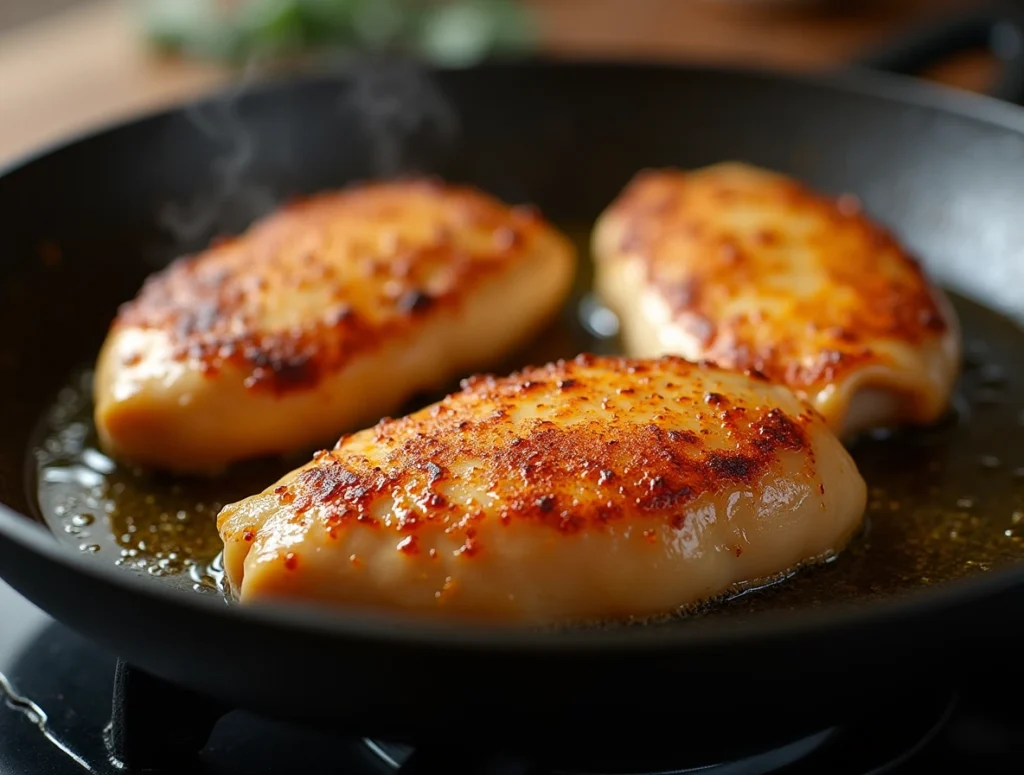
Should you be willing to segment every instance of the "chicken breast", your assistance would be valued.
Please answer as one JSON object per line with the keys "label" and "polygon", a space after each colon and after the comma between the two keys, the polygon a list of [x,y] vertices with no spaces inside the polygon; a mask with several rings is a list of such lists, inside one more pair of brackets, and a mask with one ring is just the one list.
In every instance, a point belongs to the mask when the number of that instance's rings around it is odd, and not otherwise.
{"label": "chicken breast", "polygon": [[305,600],[446,617],[537,623],[577,622],[664,614],[761,582],[837,554],[859,528],[867,491],[855,464],[821,417],[786,389],[763,379],[671,357],[648,361],[586,355],[501,378],[477,377],[464,381],[462,390],[429,408],[348,436],[261,493],[224,508],[218,518],[228,582],[242,602]]}
{"label": "chicken breast", "polygon": [[312,449],[395,411],[418,391],[440,387],[462,374],[494,365],[548,322],[570,290],[576,260],[573,245],[531,209],[509,207],[476,190],[424,180],[364,184],[299,201],[259,221],[242,236],[222,242],[149,278],[136,299],[122,307],[99,357],[95,380],[95,421],[104,450],[131,463],[183,472],[214,472],[240,459]]}
{"label": "chicken breast", "polygon": [[600,218],[593,233],[597,291],[618,315],[627,352],[641,357],[675,353],[693,360],[708,359],[735,370],[755,369],[791,387],[824,415],[833,429],[845,439],[872,427],[932,423],[946,412],[960,364],[960,333],[955,313],[942,292],[929,282],[918,263],[889,234],[866,218],[853,198],[829,199],[782,175],[738,163],[723,163],[692,172],[668,170],[641,172]]}

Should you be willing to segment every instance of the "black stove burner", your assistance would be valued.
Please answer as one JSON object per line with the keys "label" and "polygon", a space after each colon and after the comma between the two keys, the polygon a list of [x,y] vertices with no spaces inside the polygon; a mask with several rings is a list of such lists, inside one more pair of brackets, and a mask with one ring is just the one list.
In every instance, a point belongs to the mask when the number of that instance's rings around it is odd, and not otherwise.
{"label": "black stove burner", "polygon": [[[112,775],[129,772],[217,775],[342,772],[354,775],[411,775],[442,772],[451,775],[618,775],[637,773],[699,773],[703,775],[802,775],[824,773],[832,775],[918,775],[946,769],[980,775],[1024,770],[1024,711],[1005,700],[1020,693],[999,680],[965,687],[959,704],[946,693],[880,697],[861,710],[853,723],[825,730],[754,757],[698,767],[688,759],[685,723],[676,739],[612,755],[581,749],[562,756],[522,756],[523,741],[509,740],[506,753],[469,749],[454,729],[450,740],[432,741],[415,749],[387,743],[355,740],[343,735],[272,721],[239,711],[226,712],[208,700],[121,665],[101,649],[51,621],[0,583],[0,775]],[[738,737],[742,726],[736,719],[723,719],[723,724],[736,725]]]}
{"label": "black stove burner", "polygon": [[[113,760],[112,753],[133,771],[214,775],[341,772],[357,775],[411,775],[442,772],[452,775],[621,775],[628,773],[696,772],[702,775],[754,775],[758,773],[856,775],[890,772],[894,775],[918,775],[946,769],[980,775],[1021,770],[1024,762],[1024,712],[1005,701],[1020,694],[1003,681],[968,687],[956,707],[944,694],[877,698],[854,723],[821,732],[758,756],[696,769],[687,760],[686,728],[681,724],[678,739],[616,756],[596,756],[593,751],[574,751],[572,756],[528,757],[514,755],[522,741],[508,740],[509,752],[500,755],[466,748],[454,729],[451,741],[434,741],[417,749],[367,741],[264,719],[241,711],[227,712],[202,698],[125,667],[97,647],[47,618],[0,583],[0,775],[112,775],[126,772]],[[742,725],[725,718],[723,724]]]}
{"label": "black stove burner", "polygon": [[[578,768],[551,767],[548,771],[553,775],[684,775],[695,773],[702,775],[770,775],[806,757],[829,740],[835,734],[835,729],[828,729],[759,755],[744,758],[730,763],[692,767],[681,767],[677,764],[671,764],[671,758],[662,756],[653,761],[648,753],[640,751],[628,761],[617,762],[605,761],[603,765],[593,764],[582,770]],[[421,766],[424,773],[431,770],[423,764],[431,761],[440,767],[443,762],[436,760],[434,752],[430,751],[428,757],[424,750],[396,744],[365,740],[366,747],[400,775],[407,775],[410,766]],[[533,772],[528,768],[514,771],[518,773]],[[677,751],[676,759],[686,754]]]}
{"label": "black stove burner", "polygon": [[[746,775],[822,773],[858,775],[881,772],[910,773],[931,772],[936,760],[958,761],[957,769],[985,773],[982,760],[971,757],[969,766],[941,751],[917,764],[923,749],[936,747],[933,738],[947,734],[953,706],[948,697],[921,695],[909,705],[886,698],[857,723],[819,732],[758,756],[701,768],[687,768],[685,726],[671,745],[631,751],[613,758],[577,750],[573,756],[527,757],[515,755],[517,741],[509,740],[510,752],[501,755],[465,747],[459,739],[413,748],[348,739],[343,736],[263,719],[240,711],[228,712],[205,699],[123,666],[87,641],[41,617],[7,616],[0,596],[0,621],[25,623],[29,633],[0,632],[0,671],[11,679],[0,682],[0,775],[82,775],[107,775],[127,771],[229,775],[251,772],[278,773],[338,771],[384,775],[446,772],[452,775],[623,775],[630,773],[700,773],[704,775]],[[116,687],[111,713],[111,686]]]}
{"label": "black stove burner", "polygon": [[[923,702],[909,715],[905,707],[880,708],[878,714],[857,724],[826,729],[765,752],[733,761],[709,765],[685,766],[686,747],[684,739],[677,741],[670,752],[655,749],[637,750],[624,758],[615,760],[603,757],[599,762],[582,755],[576,765],[555,763],[543,771],[555,775],[769,775],[777,773],[788,775],[810,775],[827,772],[831,775],[865,775],[890,772],[922,750],[941,731],[952,716],[956,704],[955,697],[947,696],[940,699],[923,698]],[[400,775],[408,775],[411,767],[416,772],[444,771],[459,754],[450,750],[421,749],[365,739],[366,747]],[[503,760],[505,767],[500,771],[517,775],[541,771],[522,763],[517,770],[509,768],[509,760]],[[497,772],[496,768],[474,772]]]}
{"label": "black stove burner", "polygon": [[169,769],[173,765],[192,761],[209,740],[215,726],[228,710],[209,698],[201,697],[133,668],[123,661],[118,661],[114,677],[111,722],[106,731],[106,742],[113,760],[130,769]]}
{"label": "black stove burner", "polygon": [[[625,752],[597,744],[588,751],[555,751],[533,756],[500,754],[463,745],[432,745],[413,747],[364,739],[366,749],[399,775],[435,772],[516,775],[682,775],[693,772],[703,775],[767,775],[782,772],[798,775],[827,771],[835,775],[858,775],[889,771],[924,747],[947,723],[956,703],[948,692],[922,693],[881,704],[850,725],[826,728],[754,755],[721,762],[695,761],[683,738],[641,748],[627,746]],[[172,685],[118,661],[114,676],[112,718],[106,737],[112,761],[129,770],[173,772],[195,763],[227,709],[209,699]]]}

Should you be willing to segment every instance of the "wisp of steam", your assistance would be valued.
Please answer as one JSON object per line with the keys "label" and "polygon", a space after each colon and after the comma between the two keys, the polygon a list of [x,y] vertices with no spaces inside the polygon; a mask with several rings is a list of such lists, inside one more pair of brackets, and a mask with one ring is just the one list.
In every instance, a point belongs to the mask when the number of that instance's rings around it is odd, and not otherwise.
{"label": "wisp of steam", "polygon": [[[192,126],[204,136],[227,149],[211,166],[209,177],[197,182],[197,192],[184,202],[168,202],[157,214],[157,224],[170,241],[148,256],[150,263],[160,266],[185,253],[200,249],[214,236],[238,233],[256,219],[279,206],[286,197],[299,192],[281,190],[249,174],[260,150],[256,134],[240,115],[239,102],[260,78],[261,66],[255,61],[249,63],[236,83],[216,98],[191,104],[185,114]],[[380,179],[426,171],[417,168],[410,141],[424,136],[449,147],[458,135],[459,124],[455,110],[445,98],[429,69],[411,60],[345,56],[331,61],[326,70],[338,78],[339,92],[336,109],[348,119],[338,125],[358,131],[360,136],[346,137],[339,131],[338,143],[353,142],[368,150],[369,177]],[[290,142],[288,137],[277,137],[274,142]],[[338,184],[346,183],[339,169]],[[330,109],[319,115],[329,116]]]}
{"label": "wisp of steam", "polygon": [[418,171],[415,167],[415,160],[406,152],[412,138],[427,134],[446,143],[453,142],[458,131],[458,122],[455,110],[445,98],[429,71],[411,60],[359,60],[346,67],[349,86],[342,98],[342,109],[354,111],[371,151],[372,175],[377,178],[385,178]]}

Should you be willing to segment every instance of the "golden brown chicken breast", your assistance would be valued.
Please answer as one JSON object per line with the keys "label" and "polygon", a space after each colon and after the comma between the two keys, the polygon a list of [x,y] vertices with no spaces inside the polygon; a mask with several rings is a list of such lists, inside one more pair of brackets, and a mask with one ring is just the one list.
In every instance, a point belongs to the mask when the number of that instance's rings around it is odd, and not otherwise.
{"label": "golden brown chicken breast", "polygon": [[956,315],[941,291],[931,284],[916,261],[884,230],[867,219],[852,198],[829,199],[782,175],[738,163],[724,163],[692,172],[669,170],[642,172],[600,218],[593,236],[598,292],[619,315],[626,348],[632,355],[678,354],[693,360],[708,359],[733,369],[754,369],[790,386],[822,413],[835,431],[846,437],[876,425],[929,424],[945,413],[959,368],[961,346]]}
{"label": "golden brown chicken breast", "polygon": [[543,623],[658,615],[775,577],[838,553],[861,523],[867,487],[849,455],[819,415],[784,388],[757,377],[670,357],[649,361],[580,355],[576,360],[528,369],[506,378],[476,377],[465,381],[462,391],[411,415],[345,437],[261,493],[226,507],[217,518],[230,586],[244,603],[293,599],[382,608],[429,615]]}
{"label": "golden brown chicken breast", "polygon": [[576,261],[572,244],[530,209],[511,208],[476,190],[422,180],[362,185],[300,201],[256,223],[244,235],[220,243],[149,278],[137,297],[121,309],[100,355],[95,377],[95,420],[102,444],[111,455],[139,464],[180,471],[214,471],[240,459],[311,448],[394,411],[417,391],[436,387],[468,371],[489,367],[549,321],[570,289]]}

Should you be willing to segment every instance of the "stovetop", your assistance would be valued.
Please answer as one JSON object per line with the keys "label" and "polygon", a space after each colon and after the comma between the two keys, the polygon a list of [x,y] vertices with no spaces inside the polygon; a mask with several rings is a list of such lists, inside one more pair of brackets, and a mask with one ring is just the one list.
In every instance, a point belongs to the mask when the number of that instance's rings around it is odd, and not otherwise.
{"label": "stovetop", "polygon": [[[193,758],[173,759],[174,752],[182,747],[182,728],[158,723],[131,735],[131,745],[143,751],[142,763],[162,762],[161,770],[176,775],[264,775],[337,772],[355,775],[432,773],[506,775],[590,772],[602,774],[699,771],[703,775],[759,775],[763,773],[851,775],[886,772],[901,775],[931,774],[942,769],[975,775],[1024,772],[1024,710],[1017,696],[994,681],[924,697],[912,707],[895,707],[882,696],[871,716],[847,727],[826,730],[755,758],[687,770],[685,729],[666,749],[638,751],[626,761],[591,762],[578,767],[525,760],[514,755],[516,741],[509,740],[507,753],[471,751],[453,730],[452,740],[432,741],[416,750],[404,746],[354,739],[267,720],[237,710],[217,721],[209,740]],[[112,757],[110,741],[133,726],[111,730],[113,688],[118,664],[116,658],[55,622],[0,582],[0,775],[105,775],[125,772],[125,765]],[[161,690],[159,682],[120,666],[121,710],[128,722],[141,720],[130,703],[124,706],[124,686],[142,687],[150,715],[165,702],[181,716],[209,712],[198,698],[193,709],[169,690]]]}

